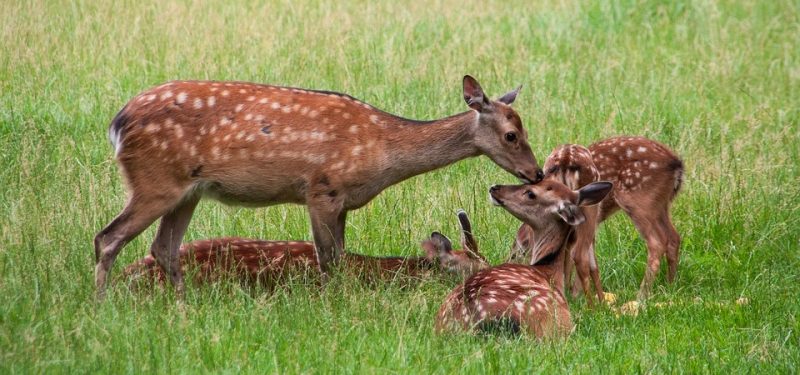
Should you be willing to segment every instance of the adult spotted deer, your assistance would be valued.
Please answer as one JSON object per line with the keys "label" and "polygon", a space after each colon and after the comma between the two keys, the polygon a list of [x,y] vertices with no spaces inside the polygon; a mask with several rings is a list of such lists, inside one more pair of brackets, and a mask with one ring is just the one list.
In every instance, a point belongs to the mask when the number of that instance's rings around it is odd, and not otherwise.
{"label": "adult spotted deer", "polygon": [[[228,276],[243,282],[257,282],[269,286],[288,276],[306,272],[313,272],[318,269],[313,242],[305,241],[271,241],[237,238],[216,239],[196,241],[182,245],[179,250],[181,268],[193,267],[197,270],[194,282],[204,283]],[[347,272],[366,279],[385,279],[397,276],[421,277],[436,271],[468,275],[489,266],[480,254],[471,231],[471,225],[465,213],[461,211],[458,216],[462,227],[462,250],[453,250],[449,238],[435,231],[421,244],[427,255],[414,257],[377,257],[345,252],[342,257],[342,266]],[[158,282],[164,282],[167,278],[153,256],[149,255],[123,269],[123,279],[134,284]]]}
{"label": "adult spotted deer", "polygon": [[[571,253],[578,275],[578,279],[590,305],[592,301],[589,280],[590,276],[599,301],[603,301],[603,290],[600,279],[594,245],[597,226],[620,209],[628,215],[647,244],[648,252],[648,264],[638,295],[639,300],[646,299],[659,268],[661,258],[666,254],[668,267],[667,280],[672,283],[676,274],[679,255],[680,237],[670,219],[669,208],[681,186],[683,178],[683,163],[675,153],[661,143],[642,137],[616,137],[597,142],[587,148],[577,145],[563,145],[556,148],[548,157],[545,163],[546,179],[560,181],[572,189],[577,189],[594,181],[605,180],[614,182],[614,189],[599,206],[584,207],[585,222],[576,228],[576,241]],[[523,224],[518,232],[512,253],[514,261],[526,262],[538,255],[531,253],[530,242],[537,236],[532,228]],[[567,278],[571,276],[571,261],[567,266]]]}
{"label": "adult spotted deer", "polygon": [[537,235],[532,248],[541,257],[532,265],[513,264],[509,263],[479,271],[467,279],[447,296],[436,317],[436,328],[437,332],[474,329],[484,331],[504,326],[516,331],[523,329],[539,338],[569,335],[572,329],[571,316],[564,295],[564,256],[574,237],[570,235],[572,228],[585,220],[580,207],[599,203],[612,189],[612,184],[607,182],[594,182],[574,192],[558,181],[546,180],[535,185],[493,186],[490,190],[490,195],[494,203],[502,207],[534,229]]}
{"label": "adult spotted deer", "polygon": [[345,247],[345,223],[347,212],[363,206],[384,189],[406,179],[470,157],[486,155],[502,168],[526,181],[538,181],[544,176],[531,150],[520,117],[511,107],[520,88],[491,101],[474,78],[465,75],[463,82],[463,97],[471,110],[435,121],[415,121],[392,115],[347,95],[330,92],[238,82],[174,81],[146,91],[129,101],[110,123],[109,136],[129,192],[126,206],[118,216],[95,237],[96,281],[98,297],[104,297],[108,272],[122,247],[156,220],[161,219],[151,252],[181,296],[184,288],[177,250],[200,197],[210,197],[229,204],[264,206],[283,203],[307,204],[319,267],[326,273]]}

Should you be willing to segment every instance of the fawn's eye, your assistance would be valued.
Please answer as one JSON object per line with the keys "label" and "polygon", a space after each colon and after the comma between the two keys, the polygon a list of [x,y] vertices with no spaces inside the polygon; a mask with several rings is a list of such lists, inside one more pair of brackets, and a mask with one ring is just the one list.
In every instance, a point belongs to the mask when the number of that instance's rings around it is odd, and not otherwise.
{"label": "fawn's eye", "polygon": [[509,132],[505,134],[505,138],[507,142],[515,142],[517,139],[517,135],[513,132]]}
{"label": "fawn's eye", "polygon": [[532,191],[526,191],[526,195],[528,199],[533,200],[537,197],[536,196]]}

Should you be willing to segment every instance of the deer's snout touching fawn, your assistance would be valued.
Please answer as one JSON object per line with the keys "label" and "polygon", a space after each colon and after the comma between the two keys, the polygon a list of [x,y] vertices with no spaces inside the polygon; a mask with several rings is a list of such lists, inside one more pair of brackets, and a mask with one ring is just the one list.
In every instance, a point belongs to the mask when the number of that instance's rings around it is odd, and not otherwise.
{"label": "deer's snout touching fawn", "polygon": [[285,203],[305,204],[308,209],[319,266],[324,273],[344,249],[346,212],[361,207],[386,188],[413,176],[439,168],[469,157],[485,155],[505,170],[526,181],[540,181],[543,175],[527,141],[527,133],[518,114],[511,106],[520,88],[491,101],[474,78],[466,75],[463,80],[463,98],[471,110],[435,121],[414,121],[390,114],[345,94],[240,82],[186,81],[169,82],[141,93],[128,102],[111,122],[108,133],[115,150],[115,156],[128,189],[128,199],[122,212],[95,236],[95,278],[98,297],[103,298],[108,273],[122,247],[157,220],[161,219],[151,252],[181,296],[183,287],[178,249],[196,206],[202,197],[209,197],[229,204],[263,206]]}
{"label": "deer's snout touching fawn", "polygon": [[[216,239],[195,241],[181,246],[179,251],[181,265],[184,269],[195,267],[195,283],[203,283],[229,277],[248,283],[258,282],[264,285],[270,286],[288,276],[317,270],[317,260],[312,241],[271,241],[237,238]],[[462,230],[462,245],[465,250],[453,250],[449,239],[436,231],[421,244],[427,255],[419,257],[375,257],[345,252],[340,266],[346,269],[348,273],[368,279],[386,279],[396,276],[422,277],[436,271],[466,275],[489,266],[478,251],[469,220],[462,210],[458,215]],[[123,279],[135,285],[142,283],[162,282],[166,280],[165,274],[151,254],[126,267],[123,272]]]}
{"label": "deer's snout touching fawn", "polygon": [[[577,189],[594,181],[603,180],[614,182],[614,189],[599,206],[582,207],[587,220],[576,228],[576,241],[571,253],[578,275],[578,279],[590,305],[592,301],[589,280],[591,276],[598,300],[603,301],[603,290],[601,285],[594,245],[597,226],[620,208],[630,217],[641,236],[646,241],[648,252],[648,263],[638,295],[639,300],[646,299],[659,269],[661,258],[666,255],[668,267],[667,280],[672,283],[676,274],[679,257],[680,236],[671,221],[669,211],[671,203],[679,191],[683,180],[683,163],[673,151],[658,142],[642,137],[614,137],[592,144],[588,149],[578,145],[565,145],[557,147],[549,156],[545,164],[546,178],[562,182],[572,189]],[[531,255],[530,242],[536,235],[532,228],[523,224],[518,232],[512,253],[514,261],[529,262]],[[572,263],[568,263],[566,272],[569,280]]]}
{"label": "deer's snout touching fawn", "polygon": [[515,331],[523,330],[540,338],[568,335],[572,329],[571,316],[564,295],[564,257],[572,238],[572,228],[585,220],[581,206],[597,204],[612,190],[612,184],[607,182],[594,182],[574,192],[558,181],[545,180],[535,185],[495,186],[490,189],[492,201],[533,228],[536,234],[532,249],[538,256],[537,262],[531,265],[513,264],[509,263],[479,271],[470,277],[447,296],[437,315],[435,328],[439,332],[460,329],[485,331],[500,327],[507,327]]}

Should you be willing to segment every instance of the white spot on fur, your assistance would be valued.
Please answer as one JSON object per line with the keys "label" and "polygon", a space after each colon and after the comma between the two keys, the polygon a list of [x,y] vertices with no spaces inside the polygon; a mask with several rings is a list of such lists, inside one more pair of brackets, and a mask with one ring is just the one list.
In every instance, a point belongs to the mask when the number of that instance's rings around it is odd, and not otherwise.
{"label": "white spot on fur", "polygon": [[275,110],[279,109],[281,107],[280,103],[276,102],[274,102],[270,105],[270,109],[271,108]]}
{"label": "white spot on fur", "polygon": [[176,103],[181,104],[185,103],[188,97],[188,95],[186,92],[182,92],[178,94],[176,98]]}
{"label": "white spot on fur", "polygon": [[353,125],[349,128],[349,132],[354,134],[358,132],[359,128],[359,126],[357,125]]}
{"label": "white spot on fur", "polygon": [[160,125],[159,125],[155,123],[149,123],[145,128],[145,132],[150,133],[154,133],[160,130]]}
{"label": "white spot on fur", "polygon": [[203,103],[202,99],[198,98],[195,98],[193,103],[193,107],[196,109],[200,109],[203,107]]}
{"label": "white spot on fur", "polygon": [[262,98],[258,101],[260,104],[264,104],[268,103],[268,98],[264,97]]}
{"label": "white spot on fur", "polygon": [[170,98],[173,96],[173,92],[168,90],[161,94],[161,100],[165,100]]}
{"label": "white spot on fur", "polygon": [[363,146],[355,146],[352,150],[352,152],[351,152],[353,156],[359,156],[361,153],[363,148],[361,147]]}
{"label": "white spot on fur", "polygon": [[212,107],[214,106],[216,102],[216,98],[213,96],[209,96],[207,100],[207,105],[208,107]]}
{"label": "white spot on fur", "polygon": [[235,112],[238,112],[242,111],[244,105],[240,103],[241,104],[237,104],[235,108]]}

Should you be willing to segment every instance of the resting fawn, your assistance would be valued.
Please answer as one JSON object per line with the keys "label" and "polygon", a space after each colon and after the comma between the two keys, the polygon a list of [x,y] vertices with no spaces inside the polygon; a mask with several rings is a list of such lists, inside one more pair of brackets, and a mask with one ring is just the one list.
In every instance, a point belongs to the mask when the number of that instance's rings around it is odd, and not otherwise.
{"label": "resting fawn", "polygon": [[307,205],[319,267],[325,273],[345,247],[345,224],[347,212],[362,207],[386,188],[416,175],[440,168],[466,158],[485,155],[505,170],[526,181],[540,181],[543,175],[527,141],[527,134],[517,113],[511,106],[519,89],[491,101],[474,78],[466,75],[463,80],[463,98],[470,110],[435,121],[414,121],[390,114],[345,94],[241,82],[189,81],[169,82],[141,93],[127,103],[111,122],[108,133],[129,192],[125,208],[95,238],[95,280],[98,298],[103,298],[109,271],[122,247],[160,218],[160,223],[151,251],[180,296],[184,287],[178,249],[198,202],[205,197],[236,205],[265,206],[286,203]]}
{"label": "resting fawn", "polygon": [[435,328],[439,332],[460,329],[475,329],[483,331],[502,325],[510,326],[514,331],[523,330],[539,338],[569,335],[572,329],[570,311],[563,294],[564,284],[564,261],[565,253],[573,240],[571,228],[586,220],[580,207],[599,203],[612,189],[612,184],[607,182],[594,182],[574,192],[558,181],[546,180],[534,185],[494,186],[489,190],[492,201],[533,228],[537,234],[531,248],[541,257],[532,265],[512,264],[508,263],[479,271],[470,277],[447,296],[437,315]]}
{"label": "resting fawn", "polygon": [[[223,238],[191,242],[180,247],[179,252],[182,267],[193,266],[197,269],[194,282],[201,283],[216,280],[226,275],[245,282],[258,282],[264,285],[271,285],[287,276],[305,272],[315,272],[317,263],[313,242],[305,241],[270,241],[236,238]],[[489,266],[478,251],[467,214],[460,210],[458,215],[462,230],[462,250],[453,250],[450,240],[436,231],[421,244],[427,255],[420,257],[375,257],[345,252],[341,266],[349,272],[365,278],[389,278],[398,275],[420,277],[437,270],[466,275]],[[164,273],[153,256],[149,255],[126,267],[122,274],[125,279],[131,281],[165,281]]]}
{"label": "resting fawn", "polygon": [[[576,241],[571,253],[578,275],[578,279],[590,305],[592,301],[589,280],[591,276],[598,300],[603,301],[603,289],[601,285],[594,246],[596,230],[599,224],[621,208],[630,217],[640,234],[645,239],[648,250],[648,265],[638,295],[639,300],[646,299],[659,268],[661,257],[666,254],[668,266],[667,281],[672,282],[676,274],[679,255],[680,237],[670,219],[669,208],[682,185],[684,165],[672,150],[657,142],[643,137],[614,137],[592,144],[587,148],[577,145],[563,145],[556,148],[549,156],[545,164],[546,178],[564,183],[572,189],[577,189],[594,181],[605,180],[615,183],[613,191],[597,206],[583,208],[587,220],[576,228]],[[513,261],[527,262],[537,254],[531,253],[530,243],[536,232],[524,223],[518,231],[512,254]],[[568,280],[571,276],[571,261],[566,270]]]}

